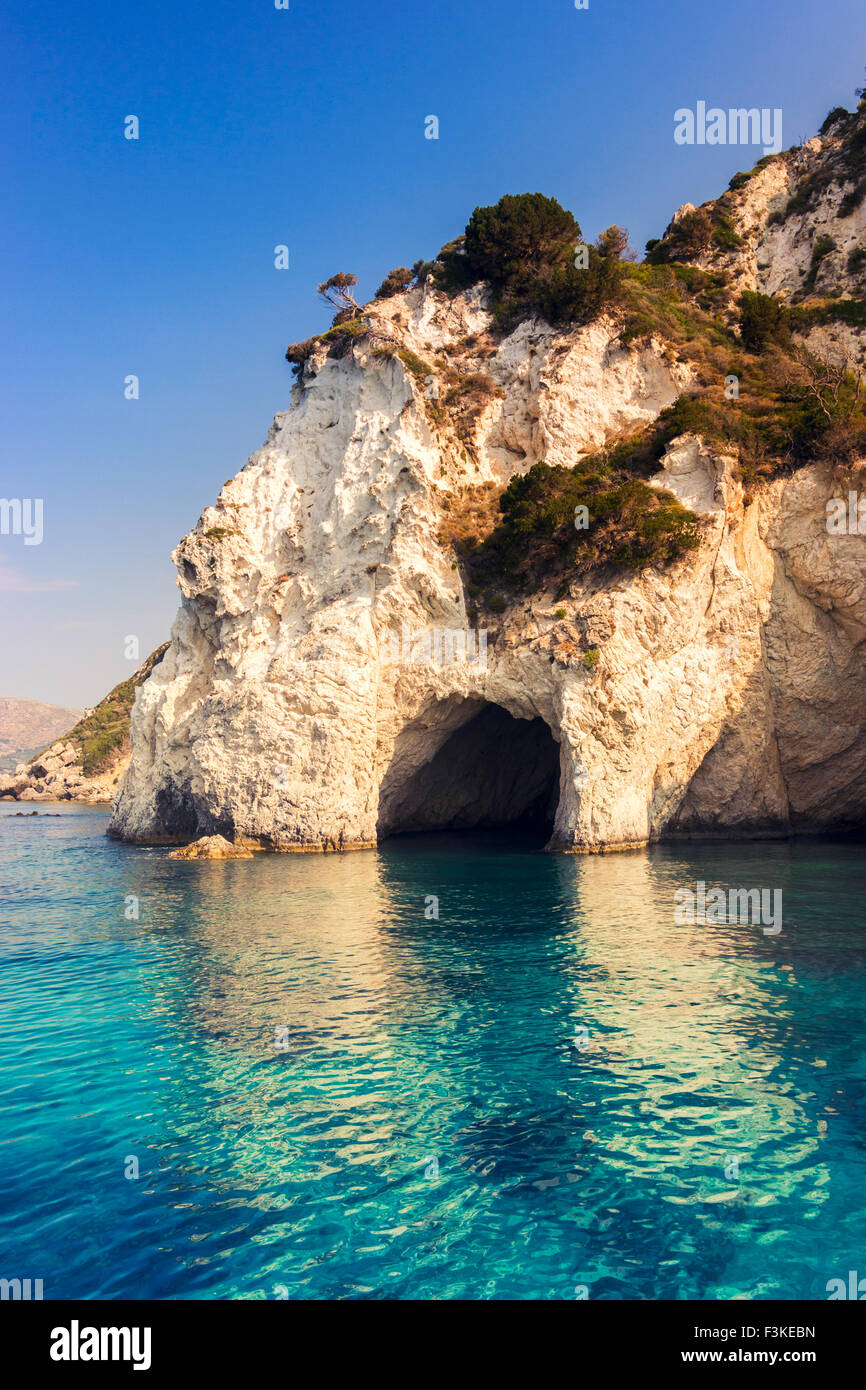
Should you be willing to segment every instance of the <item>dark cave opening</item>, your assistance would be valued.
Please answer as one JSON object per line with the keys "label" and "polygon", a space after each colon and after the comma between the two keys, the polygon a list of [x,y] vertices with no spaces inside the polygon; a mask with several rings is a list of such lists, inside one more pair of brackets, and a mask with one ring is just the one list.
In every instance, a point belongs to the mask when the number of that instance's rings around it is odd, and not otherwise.
{"label": "dark cave opening", "polygon": [[430,759],[419,762],[417,747],[430,741],[429,730],[408,729],[403,737],[410,751],[409,757],[399,749],[381,786],[379,836],[436,830],[457,830],[511,828],[550,838],[559,798],[560,748],[544,719],[516,719],[500,706],[487,704],[448,734]]}

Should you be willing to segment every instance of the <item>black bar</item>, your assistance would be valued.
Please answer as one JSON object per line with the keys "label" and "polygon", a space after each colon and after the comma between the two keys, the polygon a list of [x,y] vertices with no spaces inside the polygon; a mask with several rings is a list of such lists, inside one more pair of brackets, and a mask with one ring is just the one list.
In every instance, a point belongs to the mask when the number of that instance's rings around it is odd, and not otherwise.
{"label": "black bar", "polygon": [[[849,1302],[735,1301],[730,1303],[621,1301],[442,1303],[359,1301],[337,1302],[245,1301],[87,1302],[5,1302],[0,1307],[5,1365],[16,1365],[18,1378],[29,1373],[61,1381],[106,1374],[162,1383],[185,1373],[212,1374],[222,1385],[230,1374],[278,1376],[291,1384],[301,1371],[305,1381],[335,1374],[343,1364],[353,1378],[381,1373],[391,1379],[440,1374],[461,1375],[473,1364],[488,1372],[504,1357],[516,1378],[518,1361],[527,1356],[537,1364],[533,1379],[540,1378],[542,1367],[565,1356],[577,1381],[595,1365],[615,1375],[634,1371],[645,1377],[677,1369],[682,1375],[699,1378],[713,1365],[729,1374],[759,1366],[764,1372],[807,1370],[823,1379],[858,1365],[864,1330],[863,1310]],[[51,1353],[104,1349],[87,1329],[125,1329],[115,1345],[126,1360],[54,1360]],[[115,1344],[108,1335],[103,1347],[110,1358]],[[405,1336],[416,1349],[407,1360]]]}

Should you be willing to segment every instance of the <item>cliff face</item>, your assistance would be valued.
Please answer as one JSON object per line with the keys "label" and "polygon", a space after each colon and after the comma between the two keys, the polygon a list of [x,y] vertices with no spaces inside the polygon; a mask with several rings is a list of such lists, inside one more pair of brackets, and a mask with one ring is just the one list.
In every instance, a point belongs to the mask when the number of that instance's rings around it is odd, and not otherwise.
{"label": "cliff face", "polygon": [[[538,461],[565,465],[653,420],[690,385],[695,370],[658,338],[623,347],[615,314],[564,333],[533,318],[504,337],[494,332],[482,287],[447,297],[428,283],[366,307],[368,331],[338,357],[319,345],[305,364],[289,410],[276,418],[267,440],[174,552],[183,600],[165,658],[138,692],[132,719],[132,758],[111,819],[111,833],[149,843],[185,842],[205,834],[285,850],[367,847],[392,830],[499,822],[526,816],[552,820],[550,847],[573,851],[626,848],[670,835],[800,832],[862,824],[866,810],[866,566],[863,536],[827,534],[825,502],[855,486],[822,461],[772,479],[745,497],[734,458],[692,434],[672,440],[651,483],[674,494],[703,520],[700,547],[668,567],[578,575],[475,614],[465,570],[449,540],[449,526],[470,495],[491,494]],[[794,227],[767,221],[833,147],[821,142],[773,161],[733,196],[739,245],[724,256],[734,285],[798,289],[806,277]],[[472,411],[439,410],[448,382],[485,375],[490,386]],[[809,214],[842,223],[835,185]],[[448,660],[450,633],[469,631],[468,659]],[[863,204],[845,228],[862,239]],[[486,654],[474,629],[487,630]]]}
{"label": "cliff face", "polygon": [[[850,297],[866,295],[866,256],[852,266],[851,255],[866,244],[866,150],[852,152],[852,141],[839,124],[822,137],[815,137],[797,148],[763,161],[741,186],[736,186],[706,206],[714,213],[729,219],[740,241],[740,245],[714,245],[709,252],[692,258],[696,264],[726,268],[731,273],[732,287],[756,290],[795,303],[811,294],[838,293],[841,286]],[[816,245],[822,252],[812,268]]]}

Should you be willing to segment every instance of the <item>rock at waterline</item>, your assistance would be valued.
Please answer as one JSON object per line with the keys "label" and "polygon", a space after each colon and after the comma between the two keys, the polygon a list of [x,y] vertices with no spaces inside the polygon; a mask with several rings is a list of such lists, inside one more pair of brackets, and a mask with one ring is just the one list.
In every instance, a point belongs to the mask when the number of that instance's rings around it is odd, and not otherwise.
{"label": "rock at waterline", "polygon": [[172,851],[168,857],[174,859],[210,859],[253,858],[252,850],[231,843],[222,836],[218,834],[204,837],[182,848]]}

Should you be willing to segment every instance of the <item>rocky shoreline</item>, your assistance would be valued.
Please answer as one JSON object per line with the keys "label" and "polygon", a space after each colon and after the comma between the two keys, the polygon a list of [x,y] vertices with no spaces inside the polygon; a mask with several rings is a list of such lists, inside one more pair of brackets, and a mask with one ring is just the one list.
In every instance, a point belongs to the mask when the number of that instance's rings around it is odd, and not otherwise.
{"label": "rocky shoreline", "polygon": [[83,769],[80,750],[76,745],[59,740],[29,763],[19,763],[12,774],[0,777],[0,801],[38,802],[43,801],[74,801],[89,804],[111,803],[129,763],[129,752],[114,761],[107,770],[90,777],[86,776]]}

